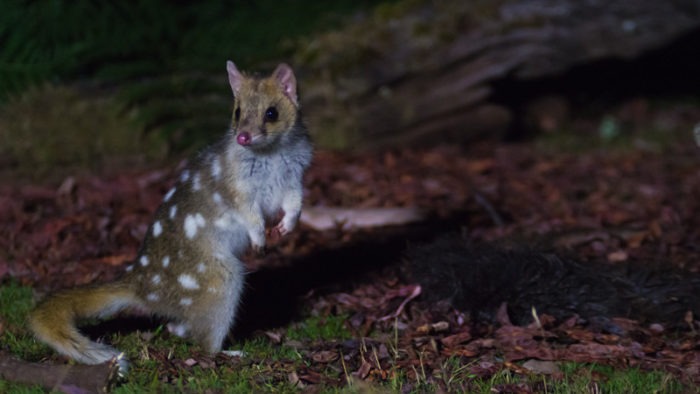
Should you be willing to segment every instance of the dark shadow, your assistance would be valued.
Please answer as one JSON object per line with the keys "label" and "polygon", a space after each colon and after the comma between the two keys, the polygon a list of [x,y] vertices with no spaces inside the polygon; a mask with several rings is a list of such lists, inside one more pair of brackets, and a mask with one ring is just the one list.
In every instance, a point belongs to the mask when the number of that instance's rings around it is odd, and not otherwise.
{"label": "dark shadow", "polygon": [[557,95],[565,97],[573,108],[585,108],[589,110],[605,111],[615,104],[634,97],[681,98],[695,97],[700,89],[700,56],[697,56],[700,39],[700,27],[680,36],[672,42],[660,48],[648,51],[633,59],[625,59],[609,57],[573,67],[562,74],[527,80],[517,80],[514,76],[498,80],[493,85],[493,94],[490,101],[516,109],[514,129],[510,134],[511,140],[523,137],[518,123],[518,111],[534,99],[548,95]]}
{"label": "dark shadow", "polygon": [[150,332],[154,331],[161,325],[166,323],[166,321],[157,317],[145,316],[135,316],[125,312],[111,319],[101,321],[94,324],[89,324],[89,322],[83,322],[83,324],[78,324],[80,331],[93,340],[104,337],[106,335],[117,334],[121,336],[136,332]]}
{"label": "dark shadow", "polygon": [[373,230],[362,235],[355,241],[337,248],[324,249],[306,256],[294,258],[287,267],[262,269],[249,275],[241,306],[232,336],[237,339],[249,337],[254,331],[283,326],[296,318],[299,314],[300,298],[312,290],[320,293],[350,289],[353,284],[363,280],[370,273],[379,271],[393,264],[400,262],[408,244],[431,240],[437,235],[445,232],[456,231],[466,222],[463,215],[456,215],[448,220],[435,220],[409,226]]}

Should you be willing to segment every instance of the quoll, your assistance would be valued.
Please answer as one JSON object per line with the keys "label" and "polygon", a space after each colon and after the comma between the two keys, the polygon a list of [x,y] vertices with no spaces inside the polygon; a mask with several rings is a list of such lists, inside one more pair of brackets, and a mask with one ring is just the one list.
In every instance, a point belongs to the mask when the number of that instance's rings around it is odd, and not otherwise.
{"label": "quoll", "polygon": [[76,319],[88,317],[104,318],[126,308],[137,308],[168,319],[168,328],[177,335],[187,336],[211,353],[220,351],[234,320],[244,283],[244,267],[240,259],[250,246],[260,251],[265,245],[265,225],[283,216],[273,229],[282,236],[293,230],[300,215],[302,204],[302,177],[312,158],[312,148],[307,130],[302,122],[295,75],[288,65],[280,64],[267,78],[242,74],[230,60],[227,64],[228,78],[234,97],[231,127],[221,140],[205,150],[182,171],[174,187],[167,192],[146,235],[136,260],[116,282],[62,291],[46,298],[30,315],[29,324],[36,336],[59,352],[82,363],[95,364],[119,357],[119,351],[107,345],[90,340],[77,330]]}

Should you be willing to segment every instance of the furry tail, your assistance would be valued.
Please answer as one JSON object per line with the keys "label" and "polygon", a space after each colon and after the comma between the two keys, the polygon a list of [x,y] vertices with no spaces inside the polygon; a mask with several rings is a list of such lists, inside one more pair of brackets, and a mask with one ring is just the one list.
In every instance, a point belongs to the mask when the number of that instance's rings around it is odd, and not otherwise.
{"label": "furry tail", "polygon": [[140,306],[141,303],[133,290],[125,282],[116,282],[95,287],[81,288],[60,292],[50,296],[38,305],[29,318],[29,324],[36,337],[50,346],[58,352],[84,364],[99,364],[115,358],[120,361],[122,368],[126,368],[126,361],[122,360],[121,352],[109,346],[92,341],[80,333],[76,326],[76,320],[81,318],[98,317],[104,317],[131,306]]}

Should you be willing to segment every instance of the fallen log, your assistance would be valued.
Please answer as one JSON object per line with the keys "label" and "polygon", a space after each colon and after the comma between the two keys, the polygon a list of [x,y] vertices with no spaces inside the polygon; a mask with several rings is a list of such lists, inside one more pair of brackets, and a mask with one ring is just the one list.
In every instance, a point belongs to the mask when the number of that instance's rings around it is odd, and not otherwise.
{"label": "fallen log", "polygon": [[[700,29],[700,2],[692,0],[583,2],[574,0],[539,0],[529,1],[508,0],[499,1],[442,2],[438,1],[408,2],[381,8],[372,15],[343,29],[314,37],[300,46],[295,62],[301,65],[300,73],[305,81],[304,105],[320,145],[343,147],[378,147],[417,140],[441,139],[446,135],[468,140],[483,136],[484,132],[497,133],[507,127],[513,117],[511,108],[491,101],[495,85],[505,80],[520,82],[560,75],[575,67],[607,59],[632,59],[669,44],[685,34]],[[488,108],[489,116],[484,117],[482,107]]]}
{"label": "fallen log", "polygon": [[70,394],[104,393],[108,391],[116,378],[118,370],[118,363],[114,362],[95,365],[59,365],[43,363],[31,363],[17,359],[4,352],[0,352],[0,378],[8,381],[31,385],[39,385],[47,389]]}

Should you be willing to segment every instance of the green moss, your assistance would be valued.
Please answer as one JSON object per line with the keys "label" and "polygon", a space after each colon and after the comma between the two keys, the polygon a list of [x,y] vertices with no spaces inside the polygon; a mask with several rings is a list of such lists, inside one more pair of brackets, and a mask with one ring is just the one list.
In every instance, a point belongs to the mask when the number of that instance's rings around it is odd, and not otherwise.
{"label": "green moss", "polygon": [[26,319],[34,304],[32,292],[31,288],[21,286],[13,282],[0,286],[0,322],[4,323],[0,325],[0,343],[3,349],[6,350],[20,358],[31,360],[35,360],[39,358],[47,352],[48,348],[35,340],[29,331],[26,326]]}
{"label": "green moss", "polygon": [[597,386],[601,392],[618,393],[687,393],[690,388],[685,386],[671,375],[660,371],[642,371],[637,368],[631,368],[620,370],[606,365],[570,363],[562,363],[561,368],[567,378],[561,383],[551,385],[556,390],[552,392],[560,393],[575,392],[588,393],[592,387]]}
{"label": "green moss", "polygon": [[41,175],[58,167],[77,167],[98,169],[117,159],[137,161],[164,156],[166,144],[145,136],[128,113],[123,112],[113,100],[100,94],[89,94],[71,87],[47,85],[32,89],[6,103],[0,110],[0,160],[7,166],[15,169],[24,175]]}
{"label": "green moss", "polygon": [[295,324],[287,330],[287,338],[294,340],[317,340],[348,339],[352,335],[345,325],[348,316],[340,315],[342,316],[331,316],[321,317],[313,316],[306,319],[305,321]]}
{"label": "green moss", "polygon": [[242,350],[246,356],[252,359],[267,359],[273,361],[285,360],[298,361],[302,361],[302,356],[296,349],[283,345],[275,345],[266,339],[261,337],[257,337],[248,340],[240,344]]}
{"label": "green moss", "polygon": [[0,379],[0,392],[4,393],[13,394],[42,394],[46,391],[38,385],[34,386],[29,386],[21,384],[4,381]]}
{"label": "green moss", "polygon": [[23,325],[29,312],[33,306],[33,297],[31,288],[19,285],[11,281],[10,283],[0,287],[0,315],[6,323],[12,328]]}

